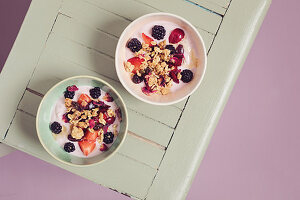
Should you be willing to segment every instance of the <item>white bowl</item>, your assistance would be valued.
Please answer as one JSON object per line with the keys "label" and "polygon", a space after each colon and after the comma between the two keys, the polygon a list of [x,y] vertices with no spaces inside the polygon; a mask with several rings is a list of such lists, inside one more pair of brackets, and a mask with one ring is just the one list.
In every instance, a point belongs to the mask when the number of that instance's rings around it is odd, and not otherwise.
{"label": "white bowl", "polygon": [[[118,42],[115,55],[115,65],[117,74],[120,81],[125,88],[130,93],[135,97],[144,102],[156,105],[167,105],[174,104],[186,98],[192,94],[199,86],[202,80],[205,73],[207,60],[206,53],[206,49],[203,40],[201,36],[193,25],[183,18],[173,14],[165,13],[152,13],[143,16],[135,20],[130,24],[126,28],[121,35]],[[193,48],[195,55],[199,60],[197,67],[194,67],[192,71],[194,72],[194,77],[192,81],[188,83],[180,83],[185,85],[184,86],[175,91],[168,94],[164,95],[153,94],[149,96],[145,95],[141,90],[141,86],[138,84],[134,84],[132,81],[129,73],[125,71],[124,64],[127,60],[126,55],[126,45],[129,39],[141,28],[154,21],[165,21],[175,23],[178,27],[183,29],[185,33],[185,38],[189,37],[193,44]],[[169,37],[166,33],[165,40]]]}

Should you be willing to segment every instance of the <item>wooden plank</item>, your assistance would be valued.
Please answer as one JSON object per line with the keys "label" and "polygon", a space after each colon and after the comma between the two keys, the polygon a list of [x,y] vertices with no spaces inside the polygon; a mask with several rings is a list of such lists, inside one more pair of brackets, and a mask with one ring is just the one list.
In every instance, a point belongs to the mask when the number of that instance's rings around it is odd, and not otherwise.
{"label": "wooden plank", "polygon": [[[216,34],[217,31],[222,19],[222,17],[206,10],[189,3],[182,1],[176,1],[176,3],[175,4],[173,0],[163,0],[165,1],[157,0],[150,0],[152,1],[144,0],[136,0],[157,9],[161,11],[166,12],[172,13],[183,17],[189,21],[195,26],[199,28],[214,34]],[[195,17],[195,12],[197,15],[197,17]]]}
{"label": "wooden plank", "polygon": [[186,1],[188,3],[192,3],[204,8],[205,9],[209,9],[209,10],[217,13],[221,15],[224,15],[227,9],[216,3],[209,0],[183,0]]}
{"label": "wooden plank", "polygon": [[[48,40],[45,52],[42,57],[38,68],[42,67],[50,73],[56,73],[55,77],[68,77],[72,75],[80,75],[86,73],[93,75],[97,75],[97,73],[113,79],[118,81],[113,62],[110,58],[106,57],[91,49],[75,43],[69,40],[51,35]],[[128,107],[153,119],[161,122],[166,124],[171,127],[175,127],[176,124],[181,112],[179,109],[173,106],[154,106],[143,102],[138,100],[127,92],[119,83],[115,83],[110,81],[110,83],[114,84],[124,99]],[[66,59],[79,65],[85,68],[80,67],[71,67],[68,65],[62,65],[62,63],[58,63],[59,58]],[[55,64],[51,63],[51,62],[58,62]],[[45,85],[44,89],[49,87]],[[42,87],[42,85],[38,85],[38,87]],[[75,69],[79,69],[76,71]]]}
{"label": "wooden plank", "polygon": [[86,24],[90,26],[99,30],[101,30],[111,34],[115,36],[120,36],[122,32],[130,22],[130,21],[103,9],[97,8],[97,7],[85,2],[81,0],[67,0],[63,2],[60,12],[75,19],[85,23]]}
{"label": "wooden plank", "polygon": [[[73,28],[71,29],[78,29],[80,26],[76,23],[82,24],[93,29],[103,31],[116,37],[119,37],[124,29],[131,21],[126,19],[118,14],[118,15],[112,13],[88,3],[81,0],[74,0],[70,1],[65,1],[60,12],[64,15],[72,20],[71,24],[67,24]],[[133,16],[124,14],[126,18],[136,19],[136,18],[148,13],[154,12],[158,12],[158,10],[145,5],[138,2],[139,8],[138,10],[136,7],[129,7],[134,9],[137,11],[129,13]],[[208,50],[212,43],[214,36],[213,34],[203,30],[199,28],[197,29],[203,38],[205,44]],[[69,38],[77,37],[78,41],[82,41],[84,36],[85,35],[81,34],[84,30],[80,30],[76,32],[69,33],[69,29],[60,29],[62,34],[68,34]],[[101,1],[97,4],[110,4],[109,1]],[[120,7],[115,8],[116,9],[127,10]],[[126,1],[120,1],[122,4]],[[86,33],[89,34],[95,34],[93,33]],[[89,37],[85,37],[86,40]],[[129,3],[126,7],[128,8]],[[152,8],[149,10],[147,9]]]}
{"label": "wooden plank", "polygon": [[146,194],[147,190],[151,184],[156,172],[156,170],[148,166],[135,161],[118,153],[109,159],[98,165],[86,167],[75,167],[64,164],[51,157],[43,148],[38,139],[35,129],[35,118],[19,111],[18,111],[11,127],[8,135],[4,142],[18,149],[64,169],[102,185],[116,190],[123,193],[139,198],[143,198]]}
{"label": "wooden plank", "polygon": [[[232,0],[205,0],[205,1],[216,4],[222,7],[227,9],[229,7],[230,3]],[[200,0],[195,0],[198,1],[202,1]]]}
{"label": "wooden plank", "polygon": [[[152,1],[142,0],[135,1],[131,0],[121,0],[123,1],[115,0],[106,1],[92,0],[86,0],[100,7],[101,8],[105,9],[122,16],[130,20],[133,20],[143,15],[148,13],[160,11],[173,13],[190,19],[190,20],[195,26],[203,29],[212,33],[216,33],[217,28],[221,20],[222,19],[218,16],[203,9],[198,9],[194,6],[189,5],[182,1],[176,1],[175,5],[173,0],[165,1],[156,0]],[[196,12],[198,16],[200,17],[196,20],[193,14]],[[198,19],[206,19],[206,22]],[[211,24],[207,23],[207,20],[211,22]],[[114,6],[118,4],[120,6]]]}
{"label": "wooden plank", "polygon": [[79,43],[85,46],[93,49],[111,57],[114,58],[115,54],[115,49],[117,45],[118,39],[108,34],[89,27],[79,23],[64,15],[60,14],[59,15],[56,21],[52,31],[56,34],[71,40],[77,43]]}
{"label": "wooden plank", "polygon": [[[50,1],[46,0],[42,0],[38,1],[32,1],[29,9],[9,56],[0,75],[0,92],[8,98],[0,99],[0,104],[5,106],[2,111],[6,114],[0,118],[0,138],[4,137],[11,121],[15,113],[16,108],[22,96],[28,82],[37,63],[40,53],[42,50],[46,39],[57,14],[61,0],[54,0]],[[35,28],[37,24],[39,24],[39,29]],[[28,49],[30,46],[30,52]],[[8,102],[7,99],[11,99]]]}
{"label": "wooden plank", "polygon": [[[148,193],[147,200],[162,199],[170,199],[175,200],[180,199],[184,199],[187,194],[193,178],[202,159],[210,139],[226,103],[230,93],[260,26],[270,4],[270,0],[241,0],[232,2],[228,10],[213,46],[208,56],[208,64],[207,71],[202,84],[198,90],[191,96],[176,129],[160,167],[157,175]],[[188,148],[177,148],[183,144],[188,144]],[[182,137],[181,133],[188,133],[189,137]],[[190,117],[195,115],[196,113],[198,117]],[[230,45],[231,51],[227,50]],[[201,125],[194,125],[201,123]]]}
{"label": "wooden plank", "polygon": [[[164,153],[165,151],[157,146],[144,140],[138,138],[131,134],[129,134],[120,150],[120,154],[121,153],[136,160],[140,162],[148,165],[155,169],[157,169]],[[26,91],[22,100],[19,106],[19,110],[23,111],[35,117],[37,112],[38,107],[42,98],[42,97],[36,95],[30,92]]]}
{"label": "wooden plank", "polygon": [[[50,54],[43,55],[48,59],[41,58],[41,61],[32,79],[29,84],[29,88],[44,94],[55,84],[61,80],[67,77],[78,75],[89,75],[96,76],[103,79],[111,84],[121,95],[125,101],[128,108],[130,121],[133,121],[129,125],[129,130],[143,137],[151,140],[161,145],[166,146],[168,143],[173,132],[173,129],[157,121],[151,119],[142,115],[131,109],[136,103],[134,104],[135,99],[130,100],[131,96],[127,93],[120,83],[104,77],[93,71],[84,68],[80,66],[66,60],[60,57]],[[136,126],[136,122],[143,122],[144,126]],[[54,65],[57,70],[52,70]],[[129,102],[132,101],[132,103]]]}

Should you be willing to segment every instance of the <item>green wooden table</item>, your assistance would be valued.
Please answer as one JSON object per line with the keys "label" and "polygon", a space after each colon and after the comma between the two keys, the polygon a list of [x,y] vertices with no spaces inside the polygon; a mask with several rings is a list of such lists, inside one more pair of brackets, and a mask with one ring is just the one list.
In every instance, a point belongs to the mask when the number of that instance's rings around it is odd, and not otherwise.
{"label": "green wooden table", "polygon": [[[173,200],[185,198],[222,111],[249,50],[269,6],[271,0],[136,0],[33,0],[7,61],[0,75],[0,104],[5,106],[0,119],[0,137],[3,143],[32,155],[107,187],[137,199],[152,199]],[[208,63],[207,72],[201,86],[194,94],[184,101],[172,106],[157,106],[146,104],[136,99],[126,92],[118,80],[114,67],[114,53],[118,38],[123,30],[130,22],[138,17],[151,12],[170,12],[181,16],[193,23],[203,37],[208,51]],[[126,102],[129,113],[129,134],[124,144],[118,153],[110,159],[102,164],[85,168],[71,167],[54,160],[42,147],[37,137],[35,127],[35,117],[38,105],[46,91],[57,82],[63,79],[75,75],[91,75],[100,77],[107,81],[118,90]]]}

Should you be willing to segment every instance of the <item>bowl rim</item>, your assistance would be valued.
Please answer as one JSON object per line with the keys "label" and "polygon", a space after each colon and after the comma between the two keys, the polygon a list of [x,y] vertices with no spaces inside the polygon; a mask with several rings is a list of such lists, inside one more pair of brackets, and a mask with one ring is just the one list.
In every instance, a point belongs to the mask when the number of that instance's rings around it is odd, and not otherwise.
{"label": "bowl rim", "polygon": [[[108,159],[112,157],[120,148],[124,142],[126,137],[127,137],[128,131],[128,112],[125,104],[120,94],[107,82],[100,78],[92,76],[86,75],[81,75],[77,76],[73,76],[62,80],[57,83],[49,89],[42,99],[39,105],[36,117],[36,129],[39,140],[43,147],[52,157],[61,162],[68,165],[78,167],[84,167],[91,166],[99,164]],[[120,142],[118,146],[114,151],[101,161],[89,164],[81,164],[83,165],[71,163],[63,160],[62,160],[55,155],[49,150],[41,139],[38,122],[39,118],[38,117],[41,110],[41,106],[45,100],[52,90],[62,83],[73,79],[77,79],[80,78],[86,78],[95,80],[101,82],[113,90],[120,100],[123,105],[124,110],[126,118],[125,131],[123,139]]]}
{"label": "bowl rim", "polygon": [[[204,41],[202,37],[196,28],[188,21],[182,17],[179,16],[174,14],[163,12],[157,12],[153,13],[150,13],[142,16],[136,19],[129,24],[123,31],[118,41],[115,53],[115,66],[117,74],[118,77],[124,88],[132,95],[136,98],[144,102],[154,105],[171,105],[180,102],[188,97],[194,93],[198,88],[202,82],[204,78],[206,72],[207,66],[207,50]],[[140,21],[144,19],[145,18],[153,16],[157,16],[158,15],[167,16],[176,18],[182,21],[188,25],[196,34],[200,40],[202,44],[202,46],[204,53],[204,63],[203,72],[201,77],[196,86],[186,95],[179,99],[167,102],[154,102],[150,100],[148,100],[137,95],[126,85],[121,75],[120,68],[119,70],[118,62],[119,54],[121,46],[121,41],[124,40],[125,35],[128,30],[138,21]]]}

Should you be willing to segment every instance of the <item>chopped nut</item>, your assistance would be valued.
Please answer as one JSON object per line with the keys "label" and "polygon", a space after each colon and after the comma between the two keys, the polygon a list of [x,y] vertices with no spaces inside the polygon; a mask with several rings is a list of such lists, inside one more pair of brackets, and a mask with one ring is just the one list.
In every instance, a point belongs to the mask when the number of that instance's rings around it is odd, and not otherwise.
{"label": "chopped nut", "polygon": [[90,125],[85,122],[78,122],[78,126],[81,128],[86,128]]}
{"label": "chopped nut", "polygon": [[103,113],[100,113],[99,116],[99,122],[104,125],[106,124],[106,122],[103,117]]}
{"label": "chopped nut", "polygon": [[73,126],[72,130],[71,135],[74,139],[81,139],[84,135],[84,133],[82,129],[80,128],[75,127],[77,126]]}
{"label": "chopped nut", "polygon": [[114,124],[113,127],[113,133],[116,137],[118,135],[117,126],[117,124]]}
{"label": "chopped nut", "polygon": [[177,75],[177,79],[180,80],[181,80],[182,75],[180,74],[182,73],[178,73]]}
{"label": "chopped nut", "polygon": [[115,112],[111,109],[109,109],[108,108],[107,113],[109,117],[114,117],[115,116]]}
{"label": "chopped nut", "polygon": [[167,88],[162,88],[161,91],[162,95],[165,95],[169,93],[169,89]]}
{"label": "chopped nut", "polygon": [[157,45],[162,49],[165,48],[166,44],[166,40],[162,41]]}
{"label": "chopped nut", "polygon": [[128,72],[132,72],[134,68],[134,64],[133,66],[130,62],[126,62],[125,65],[125,70]]}
{"label": "chopped nut", "polygon": [[65,106],[68,108],[72,106],[72,100],[70,98],[66,98],[65,101]]}
{"label": "chopped nut", "polygon": [[155,41],[151,41],[151,45],[155,46],[157,43]]}

